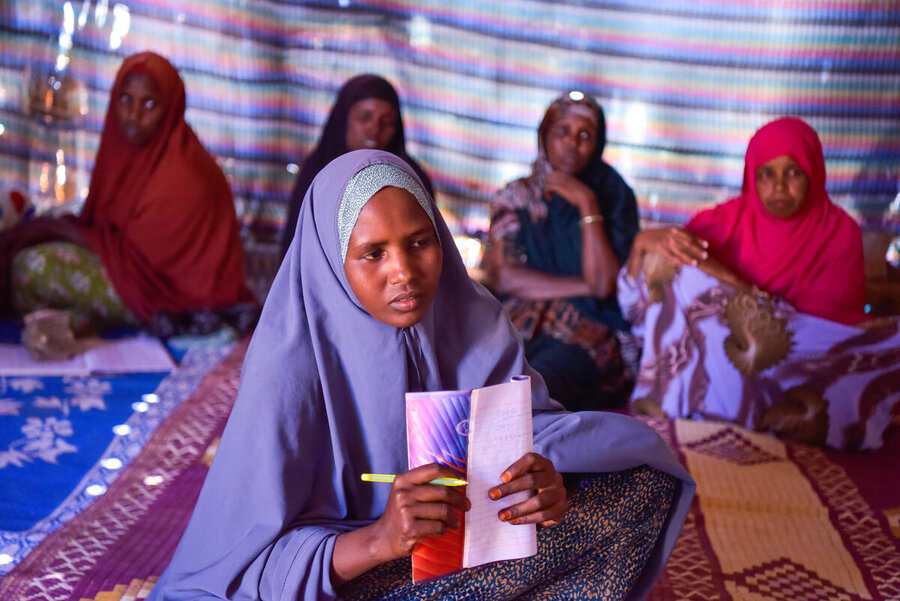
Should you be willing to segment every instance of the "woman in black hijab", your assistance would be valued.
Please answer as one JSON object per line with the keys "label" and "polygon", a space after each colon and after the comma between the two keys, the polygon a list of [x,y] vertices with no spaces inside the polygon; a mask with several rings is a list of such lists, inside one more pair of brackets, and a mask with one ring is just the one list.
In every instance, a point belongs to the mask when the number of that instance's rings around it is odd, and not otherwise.
{"label": "woman in black hijab", "polygon": [[429,193],[433,196],[432,182],[418,164],[406,154],[404,133],[400,109],[400,102],[396,91],[388,81],[377,75],[363,73],[346,81],[339,92],[316,148],[304,161],[288,207],[288,215],[281,241],[281,257],[285,255],[294,235],[301,202],[312,181],[321,169],[331,161],[346,152],[363,149],[376,149],[385,150],[399,156],[414,169]]}

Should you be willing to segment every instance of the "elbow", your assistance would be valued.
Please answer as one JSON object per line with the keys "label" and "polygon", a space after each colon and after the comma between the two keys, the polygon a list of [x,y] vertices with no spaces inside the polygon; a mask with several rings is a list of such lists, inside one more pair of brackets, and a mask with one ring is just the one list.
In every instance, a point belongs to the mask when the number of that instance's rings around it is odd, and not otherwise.
{"label": "elbow", "polygon": [[511,286],[508,267],[500,267],[498,268],[489,270],[487,284],[488,288],[495,294],[503,294],[501,295],[511,294]]}
{"label": "elbow", "polygon": [[589,283],[591,289],[594,296],[601,299],[605,299],[616,293],[616,274],[615,273],[599,278],[594,281]]}

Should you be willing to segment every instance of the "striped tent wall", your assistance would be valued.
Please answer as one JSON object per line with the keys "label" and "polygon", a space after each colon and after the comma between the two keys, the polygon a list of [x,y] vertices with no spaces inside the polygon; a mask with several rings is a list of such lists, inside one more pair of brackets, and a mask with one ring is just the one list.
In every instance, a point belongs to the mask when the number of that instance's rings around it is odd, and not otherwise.
{"label": "striped tent wall", "polygon": [[[247,244],[266,243],[278,235],[297,168],[316,142],[336,91],[345,79],[360,72],[379,72],[395,84],[402,98],[409,150],[433,178],[439,202],[456,232],[486,229],[488,198],[506,182],[527,172],[536,152],[536,127],[549,101],[560,93],[574,88],[595,96],[606,111],[609,140],[605,156],[635,188],[644,219],[680,223],[698,210],[734,195],[741,185],[744,149],[752,133],[766,121],[784,114],[803,116],[819,131],[825,149],[830,194],[869,230],[900,232],[900,26],[900,4],[893,0],[561,0],[419,0],[345,0],[305,2],[277,0],[108,1],[7,0],[0,5],[0,179],[27,189],[42,209],[76,205],[86,194],[112,80],[123,57],[148,48],[170,57],[186,81],[189,121],[231,180]],[[70,118],[55,118],[33,108],[49,93],[70,102]]]}

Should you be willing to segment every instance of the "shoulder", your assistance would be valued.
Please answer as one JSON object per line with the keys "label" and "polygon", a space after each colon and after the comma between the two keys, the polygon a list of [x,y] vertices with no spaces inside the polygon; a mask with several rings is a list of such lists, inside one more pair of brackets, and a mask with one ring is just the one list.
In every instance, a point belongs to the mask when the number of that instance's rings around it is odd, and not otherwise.
{"label": "shoulder", "polygon": [[530,196],[530,192],[528,184],[529,178],[523,177],[510,182],[496,192],[495,192],[490,201],[492,208],[512,208],[516,209],[521,208],[529,204],[523,200]]}
{"label": "shoulder", "polygon": [[433,197],[434,195],[433,185],[428,175],[417,161],[408,155],[405,155],[404,158],[420,178],[428,193]]}
{"label": "shoulder", "polygon": [[862,253],[862,230],[858,222],[841,207],[832,203],[831,210],[835,224],[831,234],[832,241],[846,251],[849,251]]}
{"label": "shoulder", "polygon": [[600,200],[608,203],[619,210],[637,206],[635,194],[631,187],[617,170],[605,162],[601,161],[592,168],[592,172],[585,177],[585,183],[594,190]]}
{"label": "shoulder", "polygon": [[727,201],[699,211],[692,216],[685,225],[685,229],[692,233],[698,233],[698,231],[711,227],[733,225],[742,218],[745,208],[745,204],[742,197],[738,196]]}

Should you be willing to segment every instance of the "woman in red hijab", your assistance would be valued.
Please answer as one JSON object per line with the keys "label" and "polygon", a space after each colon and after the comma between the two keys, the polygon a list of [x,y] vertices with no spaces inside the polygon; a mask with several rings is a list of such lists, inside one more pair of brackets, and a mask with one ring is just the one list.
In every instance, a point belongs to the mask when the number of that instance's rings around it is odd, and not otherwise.
{"label": "woman in red hijab", "polygon": [[864,318],[864,263],[860,228],[844,210],[832,203],[825,189],[826,173],[821,143],[815,131],[800,118],[784,117],[762,127],[752,138],[747,149],[741,195],[717,207],[700,212],[683,229],[648,230],[636,244],[642,253],[657,252],[680,264],[692,264],[707,268],[714,276],[746,282],[768,293],[785,299],[799,311],[845,324],[856,324]]}
{"label": "woman in red hijab", "polygon": [[[12,236],[19,251],[12,264],[12,302],[21,313],[44,307],[76,310],[99,327],[121,325],[135,319],[144,324],[172,323],[160,317],[205,312],[232,314],[234,307],[256,307],[255,299],[245,284],[244,257],[230,188],[224,174],[184,119],[186,90],[178,72],[166,59],[149,51],[128,57],[119,70],[113,87],[88,197],[80,217],[57,220],[36,220]],[[56,241],[50,245],[30,246],[48,240]],[[96,278],[98,258],[102,282]],[[118,299],[126,310],[115,310]],[[72,298],[73,306],[67,306],[66,297]]]}
{"label": "woman in red hijab", "polygon": [[747,149],[741,196],[697,215],[684,227],[644,231],[636,237],[628,263],[620,274],[618,298],[625,315],[645,342],[633,404],[638,409],[665,413],[671,416],[725,419],[801,441],[852,450],[877,448],[900,395],[900,338],[896,319],[854,327],[864,321],[864,265],[860,228],[847,213],[832,203],[825,189],[825,167],[821,144],[815,131],[801,119],[785,117],[763,126],[752,138]]}

